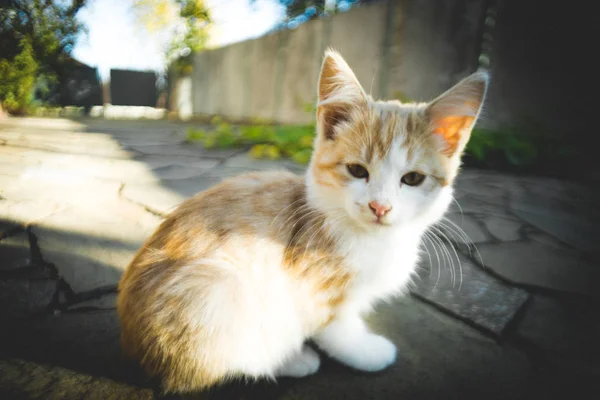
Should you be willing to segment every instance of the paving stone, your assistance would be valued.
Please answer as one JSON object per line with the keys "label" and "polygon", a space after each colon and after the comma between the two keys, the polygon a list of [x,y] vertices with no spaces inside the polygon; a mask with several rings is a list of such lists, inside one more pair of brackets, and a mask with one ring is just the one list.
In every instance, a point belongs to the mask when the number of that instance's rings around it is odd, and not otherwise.
{"label": "paving stone", "polygon": [[503,218],[492,216],[485,218],[485,224],[488,230],[497,240],[504,241],[515,241],[520,239],[521,235],[519,231],[523,224],[513,219]]}
{"label": "paving stone", "polygon": [[0,317],[25,317],[32,314],[44,311],[51,302],[57,289],[57,281],[50,279],[36,279],[18,278],[16,279],[0,279]]}
{"label": "paving stone", "polygon": [[142,205],[153,212],[160,213],[164,215],[169,213],[188,197],[171,190],[159,184],[126,184],[121,191],[123,198],[136,204]]}
{"label": "paving stone", "polygon": [[189,174],[189,177],[182,176],[177,179],[164,179],[159,182],[155,182],[139,184],[135,183],[125,185],[121,191],[122,196],[133,202],[144,206],[151,210],[165,214],[169,213],[178,205],[182,202],[198,193],[208,189],[227,178],[237,176],[251,171],[249,169],[227,166],[220,166],[211,169],[203,173],[196,174]]}
{"label": "paving stone", "polygon": [[4,118],[1,123],[2,128],[13,128],[23,130],[31,129],[36,130],[42,129],[47,130],[70,131],[81,131],[85,130],[85,124],[68,119],[58,118],[38,118],[29,117],[25,118]]}
{"label": "paving stone", "polygon": [[156,168],[172,165],[186,166],[203,170],[204,171],[212,168],[220,164],[223,161],[215,158],[194,158],[186,156],[176,156],[170,155],[168,156],[157,154],[155,155],[140,155],[133,157],[131,161],[133,161],[139,165],[143,165],[147,166],[152,170]]}
{"label": "paving stone", "polygon": [[4,221],[6,224],[19,225],[24,226],[36,221],[40,220],[52,214],[65,209],[67,205],[47,200],[16,200],[7,199],[0,201],[0,220]]}
{"label": "paving stone", "polygon": [[115,309],[116,305],[117,293],[109,293],[96,298],[80,302],[69,306],[69,310],[94,309]]}
{"label": "paving stone", "polygon": [[588,252],[599,252],[597,242],[595,238],[600,237],[600,210],[597,206],[600,202],[600,195],[596,189],[557,180],[544,180],[536,184],[531,181],[527,191],[517,196],[511,196],[510,207],[515,215],[539,229],[578,249]]}
{"label": "paving stone", "polygon": [[8,399],[38,399],[59,400],[80,399],[84,400],[101,399],[125,399],[138,400],[154,398],[152,390],[140,388],[104,378],[84,374],[65,368],[19,359],[0,360],[0,368],[3,372],[0,376],[0,397]]}
{"label": "paving stone", "polygon": [[[457,213],[447,213],[445,218],[449,219],[452,223],[445,221],[441,222],[443,229],[442,229],[449,239],[454,241],[457,243],[464,243],[465,240],[468,243],[479,243],[488,241],[492,239],[487,234],[481,223],[474,216]],[[466,234],[467,238],[462,237]]]}
{"label": "paving stone", "polygon": [[598,225],[587,220],[577,220],[573,214],[550,210],[531,212],[527,212],[517,208],[513,211],[523,220],[556,237],[567,244],[585,251],[594,252],[598,252],[598,244],[596,238],[600,237],[600,232],[598,229]]}
{"label": "paving stone", "polygon": [[[5,220],[0,218],[0,240],[4,239],[9,236],[15,234],[18,230],[22,229],[20,225],[14,222],[8,221],[10,220]],[[0,198],[0,202],[2,201]]]}
{"label": "paving stone", "polygon": [[123,149],[118,141],[106,135],[83,135],[79,133],[67,133],[50,129],[45,129],[27,130],[22,131],[20,135],[6,140],[5,146],[14,147],[28,150],[28,149],[64,155],[73,154],[82,154],[91,155],[99,157],[112,157],[125,158],[130,157],[132,153]]}
{"label": "paving stone", "polygon": [[528,238],[542,245],[551,247],[559,250],[568,252],[572,252],[572,250],[569,246],[555,238],[555,237],[545,233],[534,228],[526,227],[525,229],[527,238]]}
{"label": "paving stone", "polygon": [[505,205],[506,197],[506,190],[500,185],[491,183],[488,177],[484,178],[465,180],[458,178],[455,187],[457,194],[462,198],[469,197],[489,203],[501,206]]}
{"label": "paving stone", "polygon": [[55,214],[32,226],[32,231],[37,237],[39,246],[45,261],[54,264],[61,275],[71,286],[77,292],[108,285],[115,285],[119,280],[123,270],[129,263],[139,248],[160,222],[159,218],[147,212],[142,208],[122,200],[91,205],[86,209],[83,205],[77,208],[71,208],[63,212]]}
{"label": "paving stone", "polygon": [[29,266],[31,262],[31,256],[28,237],[25,231],[22,230],[14,235],[4,238],[0,240],[0,271],[7,271],[22,267]]}
{"label": "paving stone", "polygon": [[496,204],[479,199],[474,196],[468,194],[463,196],[455,196],[455,202],[451,203],[449,210],[450,213],[473,214],[473,215],[486,216],[511,217],[511,215],[504,205]]}
{"label": "paving stone", "polygon": [[167,156],[171,155],[178,156],[201,157],[217,158],[219,159],[226,158],[240,152],[240,149],[229,149],[209,150],[205,149],[198,145],[186,143],[185,144],[151,145],[133,144],[129,147],[142,154],[151,155],[159,154],[163,156]]}
{"label": "paving stone", "polygon": [[457,258],[452,254],[452,264],[447,260],[437,264],[437,257],[432,255],[432,249],[429,247],[430,257],[424,255],[420,264],[419,278],[415,280],[415,287],[412,292],[443,309],[482,328],[499,336],[527,299],[529,294],[525,291],[508,285],[488,274],[459,253]]}
{"label": "paving stone", "polygon": [[122,353],[120,343],[120,329],[116,310],[102,310],[90,311],[77,310],[60,313],[42,315],[34,319],[16,320],[11,322],[11,330],[0,332],[0,353],[7,358],[15,358],[29,360],[35,363],[66,368],[88,376],[112,380],[141,388],[149,387],[148,379],[137,364],[127,359]]}
{"label": "paving stone", "polygon": [[[209,169],[201,169],[188,166],[170,164],[152,169],[152,173],[154,174],[160,179],[168,180],[181,179],[185,179],[200,176]],[[213,167],[217,164],[216,160],[211,167]]]}
{"label": "paving stone", "polygon": [[[2,195],[14,204],[24,201],[44,204],[48,204],[45,208],[52,212],[64,206],[94,203],[117,198],[121,182],[114,180],[94,179],[79,173],[65,173],[63,168],[46,168],[36,167],[16,180]],[[0,207],[4,207],[1,202]]]}
{"label": "paving stone", "polygon": [[600,269],[588,263],[575,253],[563,251],[533,242],[509,242],[494,244],[481,244],[477,246],[486,267],[514,282],[557,290],[583,294],[597,298],[600,294]]}
{"label": "paving stone", "polygon": [[286,160],[273,160],[255,159],[250,157],[248,153],[243,153],[232,156],[225,161],[224,166],[242,169],[249,171],[274,170],[289,170],[294,171],[304,170],[305,167],[292,161]]}
{"label": "paving stone", "polygon": [[168,214],[173,210],[182,202],[196,194],[209,188],[223,180],[227,176],[221,176],[231,173],[230,177],[241,172],[234,173],[229,169],[220,169],[217,171],[211,171],[200,176],[195,176],[188,178],[164,180],[157,184],[126,184],[121,191],[122,196],[133,202],[144,206],[151,210],[164,214]]}
{"label": "paving stone", "polygon": [[[0,158],[5,162],[0,162],[0,174],[8,175],[18,178],[14,183],[20,185],[22,180],[31,180],[37,177],[54,181],[86,182],[92,179],[115,180],[113,181],[147,180],[153,176],[150,172],[150,168],[143,163],[125,158],[97,157],[84,154],[62,154],[40,151],[29,151],[18,156],[10,154],[0,153]],[[31,182],[31,186],[37,186],[36,182]]]}
{"label": "paving stone", "polygon": [[515,333],[519,337],[526,340],[542,349],[566,358],[584,360],[597,366],[600,355],[600,321],[597,306],[580,300],[562,300],[540,295],[534,295],[527,307],[522,319]]}

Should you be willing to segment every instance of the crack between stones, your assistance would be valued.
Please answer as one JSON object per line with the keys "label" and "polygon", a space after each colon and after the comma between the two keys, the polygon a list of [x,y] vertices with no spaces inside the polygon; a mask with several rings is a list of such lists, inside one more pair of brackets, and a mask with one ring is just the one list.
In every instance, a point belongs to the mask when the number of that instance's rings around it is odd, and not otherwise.
{"label": "crack between stones", "polygon": [[[38,243],[38,239],[31,229],[31,227],[27,227],[25,231],[27,232],[31,256],[33,269],[40,271],[47,275],[48,279],[57,280],[57,288],[50,303],[46,309],[52,312],[63,311],[74,305],[82,302],[99,298],[105,295],[117,292],[117,285],[107,285],[81,292],[75,292],[69,283],[61,276],[56,265],[45,260]],[[63,296],[66,301],[62,301]]]}
{"label": "crack between stones", "polygon": [[[124,200],[143,208],[147,212],[151,214],[160,218],[166,218],[169,214],[155,209],[144,204],[133,200],[124,195],[123,190],[125,189],[126,183],[121,181],[118,191],[118,197]],[[246,153],[248,149],[242,148],[237,151],[226,157],[219,157],[216,165],[199,174],[198,173],[198,178],[206,175],[217,168],[222,166],[231,158],[240,154]]]}
{"label": "crack between stones", "polygon": [[123,181],[121,183],[118,190],[118,197],[121,199],[136,205],[143,208],[145,211],[151,214],[160,218],[164,218],[169,214],[154,209],[142,203],[137,202],[128,198],[128,197],[123,194],[123,191],[126,185]]}

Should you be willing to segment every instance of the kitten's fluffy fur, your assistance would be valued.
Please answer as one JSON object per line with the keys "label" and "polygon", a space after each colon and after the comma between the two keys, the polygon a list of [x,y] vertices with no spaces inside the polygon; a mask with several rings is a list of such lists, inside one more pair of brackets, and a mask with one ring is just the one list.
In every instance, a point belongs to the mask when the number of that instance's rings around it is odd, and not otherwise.
{"label": "kitten's fluffy fur", "polygon": [[[371,332],[361,318],[377,300],[402,292],[415,268],[422,232],[442,217],[452,198],[452,184],[458,170],[461,155],[480,110],[487,84],[487,74],[473,74],[429,104],[402,104],[397,101],[374,101],[365,92],[339,53],[326,52],[318,87],[317,135],[314,154],[305,178],[284,172],[253,173],[229,179],[181,204],[165,221],[137,254],[120,282],[118,304],[124,351],[138,359],[149,374],[160,378],[166,391],[187,391],[205,388],[232,377],[306,376],[319,370],[319,355],[304,343],[310,338],[326,353],[348,366],[367,371],[378,371],[392,364],[396,357],[396,348],[388,339]],[[426,175],[424,182],[414,187],[404,183],[402,177],[413,170]],[[350,172],[347,165],[358,164],[368,170],[368,177],[356,178]],[[374,201],[390,210],[379,219],[368,205]]]}

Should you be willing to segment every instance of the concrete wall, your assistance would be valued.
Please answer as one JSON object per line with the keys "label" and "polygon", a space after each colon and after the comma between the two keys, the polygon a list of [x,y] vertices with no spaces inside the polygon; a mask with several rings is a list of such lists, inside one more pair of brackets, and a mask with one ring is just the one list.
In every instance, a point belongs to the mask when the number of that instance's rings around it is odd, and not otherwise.
{"label": "concrete wall", "polygon": [[400,96],[421,100],[431,99],[448,88],[459,79],[476,69],[484,2],[477,0],[453,0],[443,1],[421,0],[390,1],[372,2],[326,19],[313,20],[292,30],[281,31],[256,39],[201,53],[195,55],[192,79],[192,102],[194,114],[219,114],[233,118],[258,118],[288,123],[300,123],[311,122],[315,116],[305,111],[306,106],[315,102],[318,73],[324,51],[328,46],[339,50],[353,69],[366,91],[378,98]]}

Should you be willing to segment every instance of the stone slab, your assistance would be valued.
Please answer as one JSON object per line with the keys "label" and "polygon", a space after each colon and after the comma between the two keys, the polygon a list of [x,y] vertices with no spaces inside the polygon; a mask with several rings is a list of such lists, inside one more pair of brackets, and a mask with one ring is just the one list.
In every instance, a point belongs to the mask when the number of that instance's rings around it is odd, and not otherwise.
{"label": "stone slab", "polygon": [[0,279],[0,317],[20,318],[45,311],[47,307],[52,301],[57,289],[57,281],[49,279],[35,279],[19,278],[17,279]]}
{"label": "stone slab", "polygon": [[0,219],[6,223],[12,225],[25,226],[31,223],[42,219],[57,212],[62,211],[68,207],[66,204],[63,204],[49,200],[36,200],[32,199],[14,200],[6,199],[1,201],[0,202]]}
{"label": "stone slab", "polygon": [[493,216],[485,217],[484,221],[488,231],[496,240],[503,241],[515,241],[520,239],[523,237],[519,230],[522,228],[523,224],[515,219],[503,218]]}
{"label": "stone slab", "polygon": [[3,372],[0,376],[0,397],[8,399],[38,399],[59,400],[80,399],[84,400],[101,399],[114,399],[149,400],[154,398],[152,390],[140,388],[100,377],[96,377],[69,369],[15,358],[16,359],[0,360],[0,368]]}
{"label": "stone slab", "polygon": [[159,184],[137,184],[126,184],[121,191],[121,196],[128,201],[146,208],[152,212],[165,215],[172,211],[178,205],[185,200],[187,196],[180,194],[165,187]]}
{"label": "stone slab", "polygon": [[574,247],[584,251],[600,253],[598,246],[597,238],[600,237],[600,231],[597,224],[583,218],[577,219],[573,214],[557,211],[548,210],[545,212],[541,210],[534,212],[528,212],[517,208],[514,212],[524,221]]}
{"label": "stone slab", "polygon": [[276,170],[289,170],[294,172],[306,170],[304,169],[307,167],[289,160],[275,160],[255,159],[250,157],[249,153],[244,153],[240,154],[237,154],[229,158],[225,161],[224,166],[242,169],[249,171]]}
{"label": "stone slab", "polygon": [[452,222],[442,220],[439,225],[443,228],[441,230],[447,235],[449,239],[457,243],[464,243],[466,241],[468,245],[475,243],[479,243],[493,240],[486,231],[485,226],[476,216],[469,214],[453,213],[448,213],[444,217]]}
{"label": "stone slab", "polygon": [[600,191],[595,187],[569,182],[552,179],[546,179],[534,180],[530,178],[522,178],[527,189],[521,193],[511,195],[510,206],[513,213],[528,223],[579,250],[599,254],[596,238],[600,236],[600,210],[598,206],[600,202]]}
{"label": "stone slab", "polygon": [[116,309],[116,305],[117,293],[109,293],[100,296],[100,297],[80,302],[69,306],[69,310],[96,309]]}
{"label": "stone slab", "polygon": [[[4,239],[14,234],[19,230],[22,229],[20,225],[14,222],[0,218],[0,240]],[[0,199],[1,202],[3,200],[1,199]]]}
{"label": "stone slab", "polygon": [[597,298],[600,294],[600,269],[583,260],[576,252],[563,251],[531,241],[533,242],[512,242],[492,244],[481,244],[477,246],[485,267],[491,269],[496,273],[514,282],[551,289],[582,294]]}
{"label": "stone slab", "polygon": [[[470,322],[496,335],[501,335],[504,329],[523,305],[529,296],[526,291],[507,285],[496,278],[488,274],[459,253],[457,258],[451,250],[452,263],[447,258],[438,263],[433,251],[429,246],[430,256],[423,256],[420,265],[419,278],[415,279],[415,287],[412,292],[450,313]],[[442,254],[439,248],[438,253]]]}
{"label": "stone slab", "polygon": [[188,143],[183,144],[165,144],[157,145],[135,144],[128,145],[130,148],[144,155],[179,156],[216,158],[220,159],[225,158],[240,152],[240,149],[226,149],[212,150],[204,149],[199,145]]}
{"label": "stone slab", "polygon": [[34,319],[20,320],[11,322],[12,330],[0,332],[0,353],[6,357],[29,360],[36,363],[65,368],[90,376],[112,380],[141,388],[149,387],[149,381],[137,364],[127,359],[122,353],[120,343],[120,328],[116,310],[75,310],[59,313],[42,315]]}
{"label": "stone slab", "polygon": [[29,246],[29,240],[25,231],[22,230],[14,235],[0,239],[0,271],[9,271],[21,267],[25,267],[31,265],[31,254]]}
{"label": "stone slab", "polygon": [[[578,300],[562,300],[536,294],[528,306],[515,333],[519,337],[546,351],[569,359],[584,360],[588,363],[596,366],[600,357],[600,318],[598,318],[598,310],[596,305]],[[596,369],[600,374],[600,369]]]}
{"label": "stone slab", "polygon": [[159,218],[147,212],[142,208],[123,200],[120,200],[72,208],[48,217],[32,226],[32,231],[36,236],[44,260],[55,265],[59,273],[76,292],[84,291],[107,285],[116,285],[124,269],[129,263],[139,248],[160,222]]}

